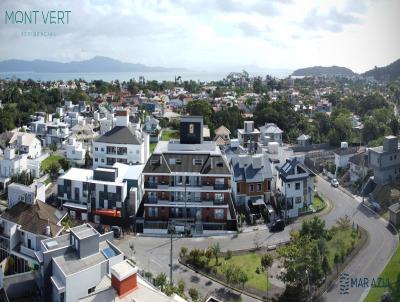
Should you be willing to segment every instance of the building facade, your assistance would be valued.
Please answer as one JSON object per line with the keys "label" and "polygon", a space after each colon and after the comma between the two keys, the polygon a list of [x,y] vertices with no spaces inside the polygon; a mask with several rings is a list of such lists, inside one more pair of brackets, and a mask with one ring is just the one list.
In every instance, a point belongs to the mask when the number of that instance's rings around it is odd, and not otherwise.
{"label": "building facade", "polygon": [[384,138],[383,146],[373,148],[369,148],[368,153],[369,167],[373,169],[374,175],[374,182],[379,185],[384,185],[392,183],[400,179],[400,150],[398,140],[398,138],[394,136],[388,136]]}
{"label": "building facade", "polygon": [[181,119],[180,140],[172,140],[168,142],[159,142],[154,152],[145,166],[143,171],[144,183],[144,193],[140,209],[137,215],[137,231],[148,233],[167,233],[169,224],[173,224],[178,230],[194,233],[201,233],[224,232],[230,229],[236,229],[236,217],[231,198],[231,177],[228,165],[221,152],[214,142],[203,142],[203,122],[201,117],[186,117]]}

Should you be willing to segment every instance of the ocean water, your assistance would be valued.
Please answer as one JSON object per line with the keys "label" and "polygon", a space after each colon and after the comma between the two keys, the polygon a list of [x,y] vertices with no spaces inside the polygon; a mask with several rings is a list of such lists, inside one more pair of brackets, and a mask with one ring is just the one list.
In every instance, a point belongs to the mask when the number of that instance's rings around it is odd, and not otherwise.
{"label": "ocean water", "polygon": [[[200,72],[184,71],[182,72],[113,72],[91,73],[47,73],[25,72],[0,72],[0,79],[17,79],[26,80],[28,79],[46,81],[52,81],[59,80],[66,81],[80,78],[87,81],[100,80],[108,81],[109,82],[114,80],[127,81],[135,77],[137,81],[141,75],[147,80],[168,81],[174,81],[176,76],[181,76],[182,81],[191,80],[205,82],[216,81],[221,80],[229,74],[229,72]],[[250,73],[250,75],[258,75],[263,76],[270,74],[279,78],[287,76],[286,74],[273,72],[267,73],[261,72],[259,73]]]}

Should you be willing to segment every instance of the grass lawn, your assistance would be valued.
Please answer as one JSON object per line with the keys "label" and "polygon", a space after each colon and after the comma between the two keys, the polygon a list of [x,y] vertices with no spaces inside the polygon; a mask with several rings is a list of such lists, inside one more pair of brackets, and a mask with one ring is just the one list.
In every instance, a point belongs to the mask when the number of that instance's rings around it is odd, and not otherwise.
{"label": "grass lawn", "polygon": [[357,243],[359,239],[359,238],[355,232],[353,232],[351,227],[350,227],[346,229],[338,229],[333,236],[331,240],[327,241],[327,245],[329,256],[328,254],[328,259],[330,266],[334,271],[335,267],[334,260],[335,253],[338,253],[340,256],[341,246],[343,247],[345,252],[352,247],[352,242],[354,242],[353,248]]}
{"label": "grass lawn", "polygon": [[46,159],[42,161],[41,166],[42,171],[46,171],[50,166],[53,163],[57,163],[64,157],[57,155],[52,155],[46,158]]}
{"label": "grass lawn", "polygon": [[317,211],[325,207],[325,203],[317,194],[316,196],[315,194],[314,199],[312,204],[315,210]]}
{"label": "grass lawn", "polygon": [[[248,253],[248,254],[232,256],[228,261],[221,257],[220,256],[219,261],[220,265],[217,268],[217,273],[223,275],[223,266],[231,264],[241,268],[248,276],[249,280],[246,284],[246,287],[251,287],[257,289],[261,291],[266,291],[267,289],[266,273],[261,270],[261,264],[260,260],[262,255],[253,252]],[[211,259],[210,266],[215,266],[215,259]],[[258,274],[256,273],[257,267],[260,267],[260,273]]]}
{"label": "grass lawn", "polygon": [[171,139],[178,139],[179,137],[179,131],[173,130],[163,130],[162,132],[161,139],[159,140],[165,141],[169,141]]}
{"label": "grass lawn", "polygon": [[[399,246],[389,262],[379,277],[380,277],[384,280],[388,279],[391,285],[394,285],[400,273],[400,246]],[[380,287],[374,287],[376,288],[371,288],[364,302],[376,302],[381,301],[381,296],[386,292],[390,290],[384,287],[378,288]],[[400,301],[400,295],[396,295],[398,296],[392,297],[392,301]]]}

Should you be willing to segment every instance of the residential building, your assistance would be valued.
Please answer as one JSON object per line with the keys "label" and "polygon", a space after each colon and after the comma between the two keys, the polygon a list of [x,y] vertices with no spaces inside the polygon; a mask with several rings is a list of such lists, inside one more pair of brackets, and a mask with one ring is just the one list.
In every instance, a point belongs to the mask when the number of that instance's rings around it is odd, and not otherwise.
{"label": "residential building", "polygon": [[297,139],[297,142],[299,146],[306,147],[311,145],[311,136],[304,134],[300,135]]}
{"label": "residential building", "polygon": [[8,207],[11,207],[15,205],[19,202],[23,202],[32,203],[36,200],[41,200],[39,201],[45,202],[45,195],[46,187],[44,183],[39,182],[35,182],[28,186],[21,184],[15,183],[11,183],[8,187],[8,192],[7,196],[8,202]]}
{"label": "residential building", "polygon": [[281,147],[283,142],[282,139],[283,132],[276,124],[272,123],[266,123],[265,125],[260,127],[261,137],[261,141],[264,145],[268,145],[268,143],[273,142],[277,142]]}
{"label": "residential building", "polygon": [[254,128],[254,121],[245,121],[244,124],[244,129],[238,129],[238,137],[240,145],[241,145],[250,153],[257,153],[258,145],[259,140],[260,142],[260,131],[256,128]]}
{"label": "residential building", "polygon": [[10,204],[6,210],[0,215],[0,248],[4,251],[27,262],[32,265],[39,265],[35,253],[40,250],[40,244],[41,240],[59,236],[63,229],[61,222],[65,217],[65,213],[39,200],[29,198],[33,195],[28,195],[23,199],[18,202]]}
{"label": "residential building", "polygon": [[136,224],[138,232],[167,234],[170,223],[174,224],[177,230],[189,232],[196,234],[204,234],[236,229],[236,217],[230,194],[231,190],[231,177],[228,165],[220,150],[213,141],[203,141],[203,117],[186,116],[181,118],[180,127],[180,140],[160,141],[144,168],[143,172],[145,187],[141,206],[137,215]]}
{"label": "residential building", "polygon": [[368,153],[369,165],[374,171],[374,176],[373,180],[375,184],[382,185],[389,184],[394,182],[400,179],[400,149],[397,137],[393,136],[388,136],[384,138],[383,146],[368,149]]}
{"label": "residential building", "polygon": [[87,149],[83,148],[83,143],[78,141],[75,137],[71,137],[67,140],[69,141],[63,145],[63,147],[65,151],[65,155],[66,159],[72,161],[77,162],[83,164],[85,158],[86,150]]}
{"label": "residential building", "polygon": [[96,139],[93,143],[93,168],[102,167],[112,167],[117,162],[127,164],[143,164],[147,161],[149,154],[149,135],[136,127],[129,124],[129,114],[128,110],[116,110],[116,126],[111,130]]}
{"label": "residential building", "polygon": [[62,203],[63,207],[67,209],[71,216],[84,220],[89,220],[97,223],[110,224],[127,225],[132,224],[141,199],[143,186],[141,174],[144,165],[133,165],[131,166],[117,163],[112,167],[97,168],[93,170],[88,169],[72,168],[63,175],[59,177],[57,181],[58,187],[58,197]]}
{"label": "residential building", "polygon": [[42,152],[42,150],[41,141],[37,138],[35,134],[30,133],[18,132],[14,132],[12,137],[9,142],[10,147],[15,149],[18,153],[19,154],[27,154],[28,158],[36,158],[40,156]]}
{"label": "residential building", "polygon": [[149,134],[150,138],[150,142],[158,142],[161,135],[161,128],[159,124],[160,123],[159,120],[158,120],[152,116],[146,116],[143,127],[143,131],[144,131]]}
{"label": "residential building", "polygon": [[36,134],[42,141],[44,146],[55,145],[60,148],[64,141],[66,141],[70,134],[69,128],[67,123],[61,122],[59,118],[56,118],[52,121],[46,122],[44,118],[40,116],[39,120],[31,122],[30,127],[30,132]]}
{"label": "residential building", "polygon": [[239,155],[231,159],[232,181],[232,191],[236,205],[244,206],[247,209],[260,205],[264,205],[264,206],[270,202],[272,173],[270,164],[265,154],[256,154],[254,155]]}
{"label": "residential building", "polygon": [[229,129],[228,129],[223,125],[220,126],[220,127],[215,130],[215,136],[214,140],[218,146],[223,146],[230,145],[230,135],[231,133]]}
{"label": "residential building", "polygon": [[166,295],[149,283],[138,274],[138,268],[133,264],[127,260],[124,260],[112,266],[110,275],[105,275],[98,285],[96,287],[93,293],[79,299],[79,302],[95,302],[99,301],[106,302],[138,301],[139,302],[143,301],[172,302],[183,302],[187,301],[176,294],[172,294],[170,297]]}
{"label": "residential building", "polygon": [[41,241],[41,251],[37,253],[37,257],[40,264],[42,296],[44,301],[49,302],[76,302],[81,298],[93,293],[104,277],[110,274],[111,270],[114,265],[123,261],[123,254],[116,246],[112,244],[113,233],[111,232],[100,235],[94,228],[88,224],[84,224],[79,226],[71,228],[69,233],[54,238]]}
{"label": "residential building", "polygon": [[336,171],[340,168],[348,167],[350,158],[356,154],[357,154],[359,148],[355,147],[349,147],[347,142],[341,142],[341,147],[338,149],[334,150],[334,162],[336,167]]}
{"label": "residential building", "polygon": [[289,159],[279,167],[276,167],[278,173],[277,176],[276,186],[277,192],[277,207],[283,209],[286,218],[291,218],[296,217],[307,207],[313,202],[314,194],[314,185],[313,178],[314,174],[303,164],[296,158]]}
{"label": "residential building", "polygon": [[350,157],[349,162],[350,166],[349,173],[350,180],[351,182],[355,182],[366,177],[368,174],[369,169],[368,164],[368,154],[365,152],[360,152]]}

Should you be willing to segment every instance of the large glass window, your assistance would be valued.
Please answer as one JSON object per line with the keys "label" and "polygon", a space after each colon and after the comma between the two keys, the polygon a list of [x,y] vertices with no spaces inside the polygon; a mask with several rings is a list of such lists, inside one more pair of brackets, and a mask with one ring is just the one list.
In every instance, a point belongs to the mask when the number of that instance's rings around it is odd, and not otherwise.
{"label": "large glass window", "polygon": [[220,220],[224,219],[224,210],[222,209],[215,209],[214,212],[214,218]]}

